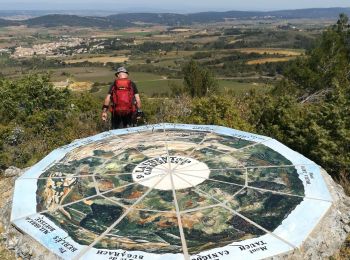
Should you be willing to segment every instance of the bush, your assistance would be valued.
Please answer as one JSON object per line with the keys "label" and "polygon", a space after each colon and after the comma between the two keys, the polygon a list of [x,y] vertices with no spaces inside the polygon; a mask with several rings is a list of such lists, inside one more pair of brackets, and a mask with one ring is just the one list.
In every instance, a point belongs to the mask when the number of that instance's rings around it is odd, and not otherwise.
{"label": "bush", "polygon": [[29,166],[39,160],[46,154],[52,150],[73,140],[97,133],[100,128],[99,121],[100,109],[100,102],[88,94],[83,94],[77,95],[71,92],[67,89],[55,89],[52,85],[48,74],[38,75],[33,74],[18,80],[8,80],[4,79],[0,81],[0,115],[1,119],[0,132],[0,170],[3,170],[12,165],[19,167]]}

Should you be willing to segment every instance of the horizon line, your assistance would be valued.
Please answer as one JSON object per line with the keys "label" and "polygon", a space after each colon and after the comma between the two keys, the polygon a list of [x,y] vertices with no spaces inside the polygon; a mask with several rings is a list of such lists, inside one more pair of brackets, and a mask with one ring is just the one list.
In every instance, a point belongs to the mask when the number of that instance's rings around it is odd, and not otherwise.
{"label": "horizon line", "polygon": [[124,11],[120,10],[106,9],[56,9],[5,9],[0,10],[0,13],[9,12],[50,12],[54,11],[63,12],[103,12],[134,13],[160,13],[165,12],[163,13],[188,14],[196,13],[211,12],[232,12],[230,11],[239,12],[260,12],[262,13],[267,12],[290,11],[302,10],[321,9],[319,10],[326,9],[350,9],[350,6],[345,7],[337,6],[335,7],[318,7],[298,8],[284,9],[262,10],[257,10],[249,9],[245,10],[241,9],[214,10],[209,9],[205,10],[189,12],[184,12],[177,10],[172,11],[167,9],[161,10],[162,8],[158,11],[153,11],[149,10],[132,12],[124,10]]}

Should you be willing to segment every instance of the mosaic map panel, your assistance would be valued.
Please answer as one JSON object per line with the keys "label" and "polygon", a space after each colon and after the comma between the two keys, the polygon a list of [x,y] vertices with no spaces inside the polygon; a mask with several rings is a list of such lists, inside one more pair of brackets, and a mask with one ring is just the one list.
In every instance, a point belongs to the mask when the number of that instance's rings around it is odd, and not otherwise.
{"label": "mosaic map panel", "polygon": [[[13,224],[36,239],[63,259],[211,259],[260,259],[290,251],[300,246],[331,205],[332,201],[317,165],[273,139],[222,127],[168,124],[161,124],[106,132],[92,137],[76,141],[51,153],[17,180],[16,185],[11,219]],[[309,211],[313,204],[319,204],[317,209]]]}

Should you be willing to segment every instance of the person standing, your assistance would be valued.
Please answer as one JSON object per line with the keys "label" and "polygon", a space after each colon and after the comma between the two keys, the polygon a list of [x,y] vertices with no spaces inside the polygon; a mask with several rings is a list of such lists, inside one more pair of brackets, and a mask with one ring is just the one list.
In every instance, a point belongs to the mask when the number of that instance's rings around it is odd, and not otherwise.
{"label": "person standing", "polygon": [[125,67],[121,67],[117,69],[115,74],[116,78],[114,82],[110,87],[109,91],[104,101],[102,109],[102,120],[107,122],[108,114],[108,109],[111,113],[111,128],[115,129],[131,127],[136,125],[136,119],[143,114],[141,108],[141,101],[139,95],[138,90],[134,82],[129,79],[129,74]]}

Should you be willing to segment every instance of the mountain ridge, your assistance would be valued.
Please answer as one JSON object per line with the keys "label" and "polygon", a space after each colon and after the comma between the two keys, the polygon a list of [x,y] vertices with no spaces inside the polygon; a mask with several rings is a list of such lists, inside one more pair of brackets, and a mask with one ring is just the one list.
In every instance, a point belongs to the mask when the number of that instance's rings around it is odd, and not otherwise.
{"label": "mountain ridge", "polygon": [[228,19],[317,19],[336,19],[340,13],[344,13],[350,16],[350,8],[310,8],[306,9],[300,9],[273,11],[237,11],[213,12],[201,12],[185,14],[173,13],[169,12],[161,13],[137,12],[138,13],[120,13],[104,16],[87,16],[67,14],[49,14],[19,21],[8,20],[0,18],[0,27],[14,25],[26,25],[30,27],[37,26],[49,27],[66,26],[80,27],[117,28],[122,28],[135,25],[138,22],[171,26],[183,26],[198,23],[223,22]]}

